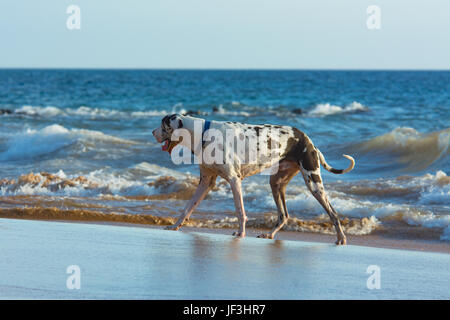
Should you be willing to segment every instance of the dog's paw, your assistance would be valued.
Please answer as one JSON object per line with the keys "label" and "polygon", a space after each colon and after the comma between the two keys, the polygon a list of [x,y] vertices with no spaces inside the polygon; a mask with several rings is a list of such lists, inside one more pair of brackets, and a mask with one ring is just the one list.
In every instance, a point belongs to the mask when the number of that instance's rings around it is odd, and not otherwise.
{"label": "dog's paw", "polygon": [[163,229],[168,230],[176,231],[179,230],[180,226],[174,225],[169,225],[171,226],[167,226]]}
{"label": "dog's paw", "polygon": [[265,233],[258,235],[257,238],[269,239],[273,239],[274,238],[273,234],[269,233]]}
{"label": "dog's paw", "polygon": [[338,240],[334,243],[337,245],[346,245],[347,242],[346,237],[342,237],[344,238],[338,238]]}
{"label": "dog's paw", "polygon": [[245,236],[245,232],[235,232],[234,231],[233,236],[238,237],[244,238]]}

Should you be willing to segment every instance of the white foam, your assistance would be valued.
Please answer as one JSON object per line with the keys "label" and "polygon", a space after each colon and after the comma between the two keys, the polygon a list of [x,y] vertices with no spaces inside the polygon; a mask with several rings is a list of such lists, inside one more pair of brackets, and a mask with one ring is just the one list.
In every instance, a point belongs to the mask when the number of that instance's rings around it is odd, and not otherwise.
{"label": "white foam", "polygon": [[[168,112],[163,110],[151,110],[147,111],[137,111],[131,112],[131,116],[134,117],[140,118],[142,117],[146,117],[163,116],[168,114]],[[177,112],[182,114],[187,112],[186,111],[186,110],[182,109]]]}
{"label": "white foam", "polygon": [[40,106],[24,106],[14,111],[17,114],[23,114],[33,116],[40,116],[48,118],[51,117],[70,117],[74,116],[79,117],[84,117],[93,119],[100,118],[105,119],[110,118],[114,119],[129,118],[143,118],[163,116],[172,113],[187,113],[185,109],[181,108],[181,104],[177,104],[168,110],[157,110],[135,111],[121,111],[104,108],[94,108],[87,106],[81,106],[75,109],[71,108],[60,108],[52,106],[48,106],[44,107]]}
{"label": "white foam", "polygon": [[189,176],[188,175],[184,173],[164,167],[160,166],[156,164],[151,164],[146,162],[142,162],[134,166],[132,169],[143,171],[147,174],[152,178],[156,178],[164,176],[169,176],[173,177],[177,179],[184,179]]}
{"label": "white foam", "polygon": [[64,110],[64,114],[67,115],[71,115],[84,116],[93,118],[100,117],[105,118],[120,117],[124,116],[124,113],[116,110],[93,108],[92,108],[85,106],[81,106],[80,108],[74,109],[67,108]]}
{"label": "white foam", "polygon": [[[447,175],[444,171],[440,170],[433,174],[426,174],[422,176],[413,178],[408,181],[402,181],[401,187],[407,187],[411,188],[418,187],[420,188],[420,197],[418,200],[418,204],[424,205],[441,204],[449,204],[450,194],[450,183],[445,183],[441,184],[440,181],[444,181],[448,179]],[[390,185],[394,186],[399,183],[395,181],[390,181]]]}
{"label": "white foam", "polygon": [[432,186],[422,191],[421,194],[420,198],[419,203],[423,205],[441,204],[445,205],[450,203],[450,184],[448,184],[442,187],[436,186]]}
{"label": "white foam", "polygon": [[[219,105],[217,108],[217,109],[216,113],[222,115],[242,116],[249,117],[251,114],[249,112],[240,110],[240,111],[229,110],[224,108],[223,105]],[[238,106],[235,104],[233,104],[233,106]]]}
{"label": "white foam", "polygon": [[[46,178],[39,174],[35,175],[41,178],[38,184],[29,183],[21,185],[7,185],[0,188],[0,195],[4,196],[29,195],[73,196],[94,197],[100,197],[104,195],[123,196],[150,195],[155,193],[155,189],[147,185],[145,182],[134,179],[130,179],[124,174],[119,174],[103,169],[90,172],[85,176],[88,182],[78,181],[75,179],[79,175],[68,175],[61,170],[56,175],[63,180],[68,179],[72,181],[75,185],[67,185],[62,188],[52,188],[52,184],[44,185]],[[62,182],[57,180],[55,183]]]}
{"label": "white foam", "polygon": [[[413,226],[420,226],[426,228],[447,228],[450,224],[450,215],[438,215],[429,210],[421,209],[419,211],[417,205],[391,203],[372,201],[364,199],[349,197],[347,194],[335,191],[331,191],[328,195],[333,206],[342,217],[359,218],[366,218],[371,219],[373,223],[372,227],[375,227],[381,223],[378,219],[388,219],[392,217],[397,217],[406,223]],[[287,195],[286,198],[287,207],[292,216],[296,216],[301,217],[315,215],[324,215],[324,210],[312,195],[305,188],[301,188],[305,190],[298,190],[298,195]],[[449,195],[448,191],[449,185],[447,185],[437,193],[436,190],[437,186],[422,190],[421,200],[419,204],[431,202],[444,204],[448,203]],[[260,187],[261,193],[256,192],[256,199],[252,200],[252,205],[262,211],[262,209],[276,211],[276,207],[272,198],[270,191],[265,191]],[[420,182],[425,183],[426,180],[435,182],[439,179],[446,176],[445,172],[440,171],[433,175],[429,174],[422,177],[413,178],[409,185]],[[252,192],[257,191],[253,187]]]}
{"label": "white foam", "polygon": [[360,111],[368,111],[369,109],[365,106],[360,103],[355,101],[348,105],[344,107],[343,107],[336,105],[331,105],[330,103],[320,104],[317,105],[310,111],[308,113],[309,116],[324,116],[343,113],[348,113]]}
{"label": "white foam", "polygon": [[43,107],[35,106],[22,106],[22,107],[16,110],[15,109],[15,113],[21,114],[34,115],[44,116],[48,117],[52,117],[63,114],[65,113],[60,109],[56,107],[52,106]]}
{"label": "white foam", "polygon": [[374,230],[381,224],[379,220],[374,216],[370,216],[366,222],[366,223],[359,225],[356,224],[352,226],[349,226],[345,228],[345,232],[352,235],[365,235],[370,234]]}

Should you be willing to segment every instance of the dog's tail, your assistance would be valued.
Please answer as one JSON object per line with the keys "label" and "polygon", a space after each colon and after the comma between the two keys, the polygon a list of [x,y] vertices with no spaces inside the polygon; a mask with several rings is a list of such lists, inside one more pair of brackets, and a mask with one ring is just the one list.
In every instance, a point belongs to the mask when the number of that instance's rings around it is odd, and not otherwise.
{"label": "dog's tail", "polygon": [[326,161],[322,153],[318,150],[320,162],[323,167],[328,171],[335,174],[342,174],[346,173],[350,171],[354,168],[355,164],[355,162],[354,158],[348,155],[343,154],[343,156],[351,161],[350,165],[345,169],[336,169],[330,166]]}

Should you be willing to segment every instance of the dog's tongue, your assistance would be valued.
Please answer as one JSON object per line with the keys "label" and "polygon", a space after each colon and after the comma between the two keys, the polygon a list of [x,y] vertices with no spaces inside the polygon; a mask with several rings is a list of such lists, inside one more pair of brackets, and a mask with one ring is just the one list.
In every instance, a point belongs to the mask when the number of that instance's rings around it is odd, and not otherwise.
{"label": "dog's tongue", "polygon": [[164,144],[162,146],[162,150],[164,151],[168,151],[169,145],[170,144],[169,140],[165,140]]}

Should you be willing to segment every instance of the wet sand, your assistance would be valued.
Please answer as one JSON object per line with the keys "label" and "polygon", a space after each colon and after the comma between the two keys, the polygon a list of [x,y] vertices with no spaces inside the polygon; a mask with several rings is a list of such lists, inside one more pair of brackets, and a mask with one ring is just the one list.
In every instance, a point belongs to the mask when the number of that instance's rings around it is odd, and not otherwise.
{"label": "wet sand", "polygon": [[[446,299],[450,298],[449,254],[357,246],[350,238],[352,245],[336,246],[327,241],[335,237],[319,235],[314,241],[304,241],[291,233],[281,233],[279,241],[253,238],[254,229],[246,239],[239,239],[214,232],[186,228],[184,232],[165,231],[157,227],[138,227],[134,226],[84,223],[70,223],[9,219],[0,219],[0,241],[2,249],[2,258],[0,262],[0,297],[10,299],[24,298],[31,299]],[[69,275],[66,271],[69,265],[79,265],[80,271],[81,289],[68,289],[65,284]],[[367,268],[372,265],[378,266],[380,271],[380,289],[367,289],[368,276]],[[303,241],[290,241],[289,236]]]}
{"label": "wet sand", "polygon": [[[104,213],[93,210],[45,208],[24,207],[26,208],[18,208],[0,209],[0,218],[69,222],[138,227],[162,229],[166,226],[173,224],[176,220],[176,216],[163,217],[147,214],[134,215],[130,214]],[[450,246],[448,242],[438,240],[442,231],[438,228],[428,228],[425,234],[421,228],[412,226],[402,226],[394,228],[378,228],[367,235],[354,235],[347,233],[348,244],[373,247],[434,252],[450,253]],[[276,239],[281,240],[333,243],[336,239],[335,235],[331,234],[316,232],[286,231],[282,230],[277,234]],[[234,224],[226,223],[220,223],[221,228],[207,227],[212,224],[203,223],[194,217],[182,228],[182,232],[199,232],[230,235],[234,232]],[[247,237],[254,237],[269,230],[256,227],[252,227],[249,222],[247,229]],[[332,224],[327,221],[325,231],[333,230]],[[303,222],[309,229],[308,222]],[[201,227],[197,225],[207,225]]]}
{"label": "wet sand", "polygon": [[[445,253],[450,253],[450,245],[446,242],[437,240],[431,236],[419,239],[411,238],[408,234],[396,235],[384,230],[376,230],[373,234],[367,235],[347,235],[348,244],[352,245],[391,249],[408,250]],[[294,241],[315,242],[332,244],[337,240],[335,235],[307,232],[285,231],[279,231],[275,240],[285,240]],[[186,226],[179,230],[179,232],[196,232],[232,236],[234,229],[203,228],[191,227]],[[103,221],[78,221],[75,223],[82,223],[108,225],[148,228],[164,230],[164,226],[157,226],[153,225]],[[262,233],[269,232],[265,229],[247,228],[246,238],[251,237],[255,238]],[[56,220],[59,222],[74,222],[72,221]]]}

